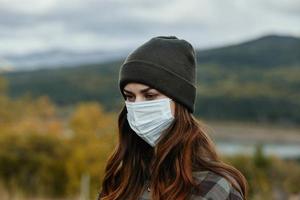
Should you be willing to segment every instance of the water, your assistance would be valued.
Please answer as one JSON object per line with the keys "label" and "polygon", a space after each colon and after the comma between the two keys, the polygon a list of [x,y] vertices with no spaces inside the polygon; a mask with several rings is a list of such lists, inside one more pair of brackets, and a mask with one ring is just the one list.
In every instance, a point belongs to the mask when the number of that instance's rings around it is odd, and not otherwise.
{"label": "water", "polygon": [[[273,155],[277,156],[281,158],[291,158],[293,159],[300,158],[300,144],[277,143],[262,143],[263,147],[263,152],[267,155]],[[256,146],[259,143],[251,142],[229,141],[217,141],[216,143],[217,149],[220,153],[221,154],[230,155],[241,154],[239,153],[246,154],[252,154],[255,152]]]}

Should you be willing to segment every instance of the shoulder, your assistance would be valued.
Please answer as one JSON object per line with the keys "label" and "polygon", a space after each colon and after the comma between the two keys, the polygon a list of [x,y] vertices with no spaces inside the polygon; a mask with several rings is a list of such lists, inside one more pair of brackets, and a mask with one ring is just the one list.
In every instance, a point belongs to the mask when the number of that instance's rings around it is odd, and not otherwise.
{"label": "shoulder", "polygon": [[227,179],[220,175],[214,172],[210,171],[196,171],[198,172],[193,172],[193,177],[195,178],[196,182],[200,184],[199,188],[193,188],[192,193],[191,200],[243,200],[243,199],[241,195],[232,185]]}

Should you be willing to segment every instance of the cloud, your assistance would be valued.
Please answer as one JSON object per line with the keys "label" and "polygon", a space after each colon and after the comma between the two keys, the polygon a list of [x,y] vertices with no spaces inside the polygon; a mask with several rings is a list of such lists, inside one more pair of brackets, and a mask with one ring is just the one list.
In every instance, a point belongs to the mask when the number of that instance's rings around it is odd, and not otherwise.
{"label": "cloud", "polygon": [[171,1],[159,0],[113,0],[109,1],[99,0],[67,0],[63,1],[53,0],[27,0],[26,2],[19,0],[0,0],[0,54],[15,53],[24,53],[56,48],[89,50],[90,49],[101,49],[114,50],[132,48],[156,35],[174,35],[186,39],[199,48],[224,45],[269,33],[276,33],[300,35],[300,0],[294,0],[177,0]]}

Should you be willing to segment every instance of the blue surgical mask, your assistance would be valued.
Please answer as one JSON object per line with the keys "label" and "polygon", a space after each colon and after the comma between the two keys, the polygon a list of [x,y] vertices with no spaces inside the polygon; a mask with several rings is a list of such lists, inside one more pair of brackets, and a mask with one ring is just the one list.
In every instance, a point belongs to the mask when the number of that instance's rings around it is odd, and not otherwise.
{"label": "blue surgical mask", "polygon": [[171,112],[171,107],[170,103],[171,99],[167,98],[162,98],[164,99],[159,99],[155,100],[138,102],[131,102],[125,101],[126,106],[127,110],[127,119],[130,126],[135,132],[139,136],[149,144],[153,147],[157,144],[160,137],[164,130],[165,130],[170,126],[174,119],[174,117]]}

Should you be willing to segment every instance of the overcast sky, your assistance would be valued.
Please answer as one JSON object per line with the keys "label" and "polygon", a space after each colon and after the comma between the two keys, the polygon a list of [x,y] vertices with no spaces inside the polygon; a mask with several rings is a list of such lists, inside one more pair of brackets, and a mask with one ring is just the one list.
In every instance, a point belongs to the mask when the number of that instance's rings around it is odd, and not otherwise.
{"label": "overcast sky", "polygon": [[30,0],[0,0],[0,54],[19,54],[42,51],[50,49],[64,49],[89,51],[94,50],[117,50],[134,48],[154,36],[161,35],[174,35],[190,42],[197,48],[203,48],[220,46],[254,38],[268,34],[275,34],[300,36],[300,0],[147,0]]}

